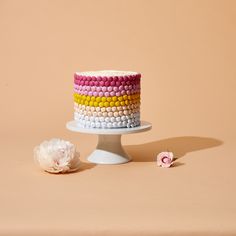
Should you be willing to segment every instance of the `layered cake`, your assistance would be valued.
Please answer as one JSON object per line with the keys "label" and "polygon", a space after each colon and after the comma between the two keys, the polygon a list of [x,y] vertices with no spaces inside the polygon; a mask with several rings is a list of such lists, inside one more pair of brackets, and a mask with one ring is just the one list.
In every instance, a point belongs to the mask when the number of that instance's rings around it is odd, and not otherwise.
{"label": "layered cake", "polygon": [[78,126],[88,128],[132,128],[140,125],[140,82],[141,74],[136,72],[107,70],[103,71],[77,72],[74,75],[74,118],[77,122]]}

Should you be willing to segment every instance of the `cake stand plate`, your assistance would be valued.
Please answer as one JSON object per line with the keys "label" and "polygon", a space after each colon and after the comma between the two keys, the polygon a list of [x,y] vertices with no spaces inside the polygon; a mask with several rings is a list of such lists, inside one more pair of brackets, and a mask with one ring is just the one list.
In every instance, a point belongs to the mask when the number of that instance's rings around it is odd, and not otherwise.
{"label": "cake stand plate", "polygon": [[71,131],[89,134],[98,134],[98,143],[96,148],[89,156],[87,161],[98,164],[118,164],[125,163],[131,160],[131,158],[125,151],[122,146],[121,141],[121,136],[125,134],[130,134],[144,132],[150,130],[152,127],[151,123],[145,121],[141,121],[141,125],[133,128],[118,128],[110,129],[88,128],[84,128],[79,126],[77,121],[74,120],[67,123],[66,125],[67,129],[71,130]]}

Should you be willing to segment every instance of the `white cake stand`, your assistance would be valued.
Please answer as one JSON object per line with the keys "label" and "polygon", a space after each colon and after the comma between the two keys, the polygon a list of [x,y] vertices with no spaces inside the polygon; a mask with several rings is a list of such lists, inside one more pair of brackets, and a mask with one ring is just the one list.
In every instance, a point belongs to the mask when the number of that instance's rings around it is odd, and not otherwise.
{"label": "white cake stand", "polygon": [[140,126],[132,128],[118,128],[110,129],[88,128],[83,128],[79,126],[77,121],[71,121],[66,124],[67,129],[71,130],[71,131],[89,134],[98,134],[98,143],[96,149],[89,155],[88,160],[90,162],[100,164],[118,164],[125,163],[131,160],[131,158],[125,151],[122,146],[121,141],[121,134],[130,134],[142,132],[150,130],[152,126],[150,122],[142,121]]}

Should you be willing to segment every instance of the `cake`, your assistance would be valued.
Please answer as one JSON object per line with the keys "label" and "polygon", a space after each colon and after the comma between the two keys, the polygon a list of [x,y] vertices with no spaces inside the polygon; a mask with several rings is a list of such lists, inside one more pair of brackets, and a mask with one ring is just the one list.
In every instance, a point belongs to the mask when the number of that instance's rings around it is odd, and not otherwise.
{"label": "cake", "polygon": [[74,76],[74,118],[76,121],[78,126],[86,128],[104,128],[108,129],[121,128],[132,128],[140,125],[140,84],[141,74],[136,72],[124,71],[105,70],[103,71],[75,72]]}

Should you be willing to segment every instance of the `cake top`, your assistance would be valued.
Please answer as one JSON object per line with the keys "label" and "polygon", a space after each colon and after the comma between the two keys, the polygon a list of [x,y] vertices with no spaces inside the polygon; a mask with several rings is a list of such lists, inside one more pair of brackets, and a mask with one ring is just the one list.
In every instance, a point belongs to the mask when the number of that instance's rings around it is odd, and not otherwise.
{"label": "cake top", "polygon": [[92,76],[96,77],[101,76],[99,77],[104,77],[125,76],[139,75],[139,73],[130,71],[126,71],[110,70],[102,70],[100,71],[92,71],[80,72],[76,72],[76,75],[81,76]]}

